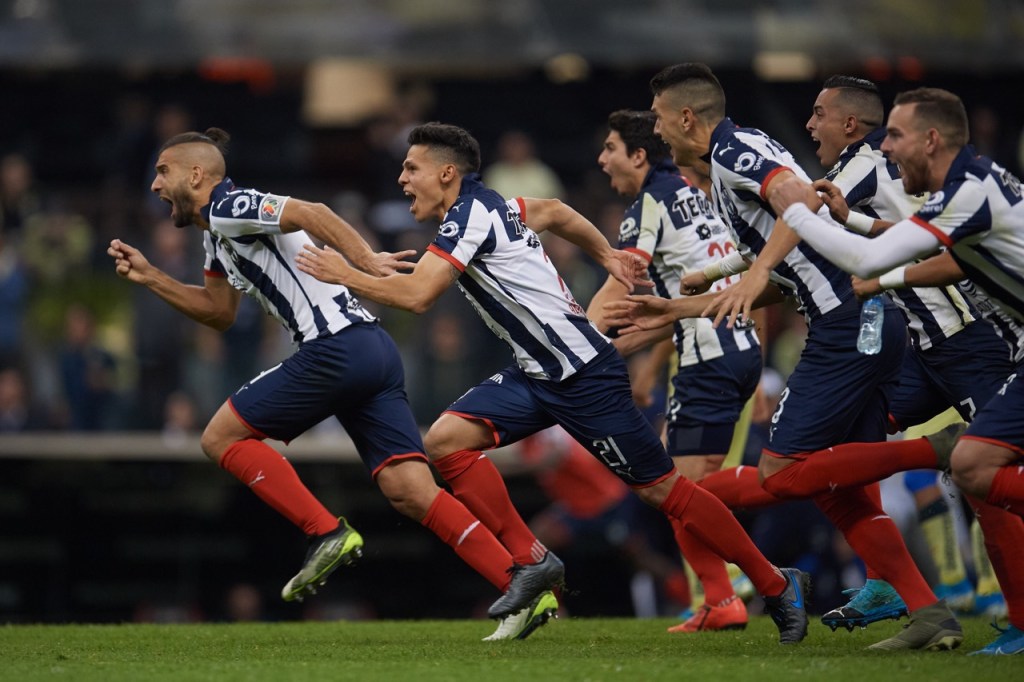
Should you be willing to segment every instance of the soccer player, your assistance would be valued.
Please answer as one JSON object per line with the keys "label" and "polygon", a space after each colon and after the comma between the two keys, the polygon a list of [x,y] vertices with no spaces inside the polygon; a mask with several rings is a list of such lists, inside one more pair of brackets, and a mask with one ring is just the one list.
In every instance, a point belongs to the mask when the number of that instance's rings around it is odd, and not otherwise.
{"label": "soccer player", "polygon": [[[607,135],[598,161],[616,192],[632,200],[621,224],[618,247],[638,254],[646,261],[657,295],[668,298],[679,297],[679,280],[684,273],[700,269],[736,248],[728,229],[716,215],[706,194],[681,176],[664,142],[654,134],[655,116],[651,111],[619,111],[609,115]],[[719,470],[728,453],[742,408],[753,394],[760,378],[762,359],[758,338],[752,324],[713,328],[710,319],[686,319],[647,334],[631,334],[615,340],[616,347],[625,354],[644,344],[673,336],[679,367],[672,380],[673,392],[668,405],[665,440],[667,449],[681,475],[698,482],[707,474]],[[676,541],[703,587],[706,602],[684,623],[670,627],[668,631],[687,633],[708,630],[743,629],[748,621],[746,608],[735,592],[724,562],[677,520],[671,520]],[[591,301],[588,314],[602,330],[609,328],[602,320],[604,302],[623,299],[630,291],[610,275]]]}
{"label": "soccer player", "polygon": [[337,566],[359,557],[364,540],[347,522],[332,515],[301,482],[289,461],[263,441],[267,437],[288,442],[331,415],[342,423],[382,492],[396,509],[433,531],[470,565],[502,592],[511,589],[509,575],[514,563],[506,549],[460,502],[436,485],[404,389],[404,374],[397,347],[346,287],[321,283],[296,268],[294,258],[314,237],[334,246],[376,277],[409,266],[398,259],[412,252],[375,254],[350,226],[322,204],[235,186],[226,175],[227,132],[213,127],[204,133],[188,132],[170,138],[160,149],[152,191],[171,206],[171,217],[178,228],[194,224],[202,231],[206,256],[203,286],[183,284],[149,263],[139,250],[116,238],[107,249],[121,277],[143,286],[192,319],[222,331],[233,323],[242,292],[253,297],[288,330],[298,347],[294,354],[245,383],[222,405],[203,432],[200,445],[207,456],[247,485],[257,496],[309,536],[309,550],[301,570],[282,588],[285,601],[300,600],[321,585]]}
{"label": "soccer player", "polygon": [[[745,276],[723,292],[673,300],[645,297],[622,306],[626,320],[645,315],[652,326],[674,318],[716,314],[716,323],[727,317],[731,326],[749,315],[752,308],[781,299],[782,289],[770,284],[772,273],[784,280],[784,287],[798,298],[809,326],[807,345],[771,420],[769,448],[764,449],[758,468],[765,492],[780,498],[811,497],[842,533],[856,552],[899,592],[911,611],[911,624],[898,635],[872,645],[874,649],[945,649],[959,646],[963,631],[947,606],[936,597],[915,566],[895,524],[882,511],[878,495],[864,486],[894,473],[878,462],[858,463],[860,448],[841,443],[874,444],[885,439],[888,400],[894,391],[905,344],[905,328],[890,304],[884,324],[882,350],[874,355],[861,354],[856,347],[860,311],[848,277],[792,233],[768,203],[780,184],[792,179],[811,188],[808,176],[781,145],[757,129],[739,128],[725,116],[725,93],[709,67],[692,63],[668,67],[652,78],[653,110],[658,116],[656,131],[667,141],[678,165],[708,164],[718,213],[729,220],[739,239],[758,255]],[[943,433],[926,440],[907,441],[936,462],[936,449],[951,449],[952,435]],[[836,455],[844,448],[854,448],[844,459]],[[750,481],[737,480],[737,485],[750,488]]]}
{"label": "soccer player", "polygon": [[[468,391],[434,422],[425,439],[428,454],[456,493],[516,556],[535,547],[532,533],[516,538],[506,532],[509,523],[522,524],[501,478],[480,450],[511,443],[557,423],[649,503],[681,523],[720,556],[739,565],[763,596],[784,644],[799,642],[806,636],[806,575],[795,569],[777,569],[760,554],[731,513],[713,496],[678,474],[657,436],[633,401],[624,361],[607,338],[593,326],[548,259],[532,225],[541,226],[581,247],[629,287],[634,268],[643,272],[643,263],[633,255],[613,250],[595,226],[558,200],[506,200],[480,183],[480,145],[465,129],[433,122],[413,128],[408,138],[410,147],[399,179],[416,220],[439,219],[441,223],[436,237],[411,274],[375,278],[350,267],[338,253],[308,246],[298,257],[300,269],[323,280],[343,283],[360,295],[387,305],[417,312],[426,310],[455,281],[489,327],[510,345],[516,362]],[[507,594],[488,610],[494,618],[512,614]]]}
{"label": "soccer player", "polygon": [[[1019,179],[986,157],[976,156],[968,144],[968,123],[963,103],[955,94],[936,88],[920,88],[899,94],[888,119],[882,151],[902,169],[904,189],[909,193],[931,192],[930,198],[917,213],[896,223],[870,243],[857,234],[838,233],[809,210],[805,202],[818,200],[804,186],[786,181],[772,197],[772,205],[807,243],[845,270],[861,278],[872,278],[914,259],[930,255],[941,246],[947,247],[956,265],[1016,322],[1024,322],[1024,208]],[[939,462],[939,468],[951,467],[954,482],[967,494],[1024,516],[1024,467],[1020,466],[1024,450],[1024,363],[1019,362],[990,402],[982,406],[947,460]],[[1024,615],[1020,569],[1024,562],[1024,547],[1001,546],[1002,553],[991,556],[994,566],[1004,563],[1004,573],[1011,578],[1003,585],[1011,626],[978,653],[996,655],[1024,652]],[[885,456],[903,460],[909,469],[929,465],[929,457],[900,448],[904,443],[891,443]],[[898,285],[936,284],[916,277],[926,263],[907,266]]]}

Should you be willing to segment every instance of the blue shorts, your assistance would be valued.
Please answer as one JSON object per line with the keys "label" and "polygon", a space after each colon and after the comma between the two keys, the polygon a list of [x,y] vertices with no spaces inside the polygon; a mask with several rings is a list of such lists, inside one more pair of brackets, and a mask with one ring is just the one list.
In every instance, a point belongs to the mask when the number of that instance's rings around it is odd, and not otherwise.
{"label": "blue shorts", "polygon": [[667,417],[667,451],[672,456],[726,454],[730,448],[736,423],[744,406],[757,388],[762,368],[761,350],[758,346],[746,350],[728,353],[723,356],[681,368],[673,378],[673,394],[669,402]]}
{"label": "blue shorts", "polygon": [[969,422],[1003,384],[1014,369],[1006,350],[1006,343],[986,321],[977,321],[925,351],[919,351],[908,345],[898,387],[890,409],[893,419],[900,430],[923,423],[951,407],[956,409],[963,420]]}
{"label": "blue shorts", "polygon": [[969,425],[964,437],[987,441],[1014,451],[1020,456],[1024,456],[1024,363],[1021,363]]}
{"label": "blue shorts", "polygon": [[859,304],[853,299],[816,320],[809,328],[806,344],[799,361],[788,381],[771,421],[768,451],[780,455],[792,455],[817,451],[846,442],[877,442],[886,440],[889,404],[897,385],[907,339],[906,325],[897,308],[886,301],[881,350],[877,355],[862,355],[856,347],[859,324]]}
{"label": "blue shorts", "polygon": [[258,375],[235,392],[229,400],[234,412],[256,435],[288,442],[328,417],[335,416],[352,439],[362,460],[374,475],[393,458],[425,458],[421,436],[408,402],[404,387],[404,369],[397,349],[391,337],[375,323],[362,323],[351,326],[332,336],[303,343],[295,353],[280,364]]}
{"label": "blue shorts", "polygon": [[574,375],[560,382],[530,378],[516,365],[508,367],[470,390],[450,406],[447,411],[456,415],[487,422],[494,432],[495,447],[509,444],[556,424],[560,425],[575,439],[629,485],[641,487],[655,483],[672,473],[675,468],[656,433],[634,403],[625,363],[614,348],[610,346]]}

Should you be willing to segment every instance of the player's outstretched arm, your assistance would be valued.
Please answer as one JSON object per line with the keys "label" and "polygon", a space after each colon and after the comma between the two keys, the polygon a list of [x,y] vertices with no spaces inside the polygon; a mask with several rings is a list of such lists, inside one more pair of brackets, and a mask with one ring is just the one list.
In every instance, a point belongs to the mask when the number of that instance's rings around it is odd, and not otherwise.
{"label": "player's outstretched arm", "polygon": [[225,278],[206,276],[203,287],[182,283],[151,264],[139,250],[118,239],[113,239],[106,253],[115,259],[115,269],[118,275],[127,280],[146,287],[169,304],[192,319],[222,332],[233,324],[240,299],[241,293],[230,285]]}
{"label": "player's outstretched arm", "polygon": [[375,276],[384,276],[403,271],[411,271],[416,263],[405,260],[415,255],[414,249],[396,253],[384,252],[375,252],[368,242],[346,221],[322,203],[314,203],[292,198],[285,204],[280,223],[283,232],[292,232],[302,229],[322,243],[329,245],[342,254],[360,270]]}
{"label": "player's outstretched arm", "polygon": [[613,248],[599,229],[574,209],[558,199],[545,199],[523,198],[528,224],[535,232],[549,231],[579,247],[604,268],[617,280],[632,293],[635,286],[651,286],[647,270],[647,262],[635,254]]}
{"label": "player's outstretched arm", "polygon": [[429,309],[437,299],[462,273],[446,260],[428,251],[418,260],[411,274],[394,274],[383,277],[371,276],[352,267],[339,252],[329,247],[320,248],[307,244],[302,252],[296,256],[297,265],[300,270],[324,282],[344,285],[361,297],[392,307],[416,313],[422,313]]}

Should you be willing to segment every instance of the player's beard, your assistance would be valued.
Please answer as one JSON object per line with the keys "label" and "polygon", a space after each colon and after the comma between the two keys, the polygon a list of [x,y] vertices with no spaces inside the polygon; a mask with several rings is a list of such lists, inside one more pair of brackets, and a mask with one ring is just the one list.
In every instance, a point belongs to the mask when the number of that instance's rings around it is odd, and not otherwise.
{"label": "player's beard", "polygon": [[185,190],[175,190],[168,193],[168,198],[170,199],[172,207],[172,219],[176,227],[183,228],[193,224],[194,206],[194,201],[190,194]]}

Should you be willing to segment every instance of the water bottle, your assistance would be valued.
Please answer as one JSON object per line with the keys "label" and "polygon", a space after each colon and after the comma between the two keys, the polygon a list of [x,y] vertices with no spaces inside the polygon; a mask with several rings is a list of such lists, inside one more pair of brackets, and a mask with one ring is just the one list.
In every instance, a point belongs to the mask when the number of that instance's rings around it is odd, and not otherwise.
{"label": "water bottle", "polygon": [[884,303],[882,295],[877,295],[863,302],[860,317],[860,326],[857,341],[857,350],[863,354],[872,355],[880,353],[882,345],[882,335],[884,316]]}

